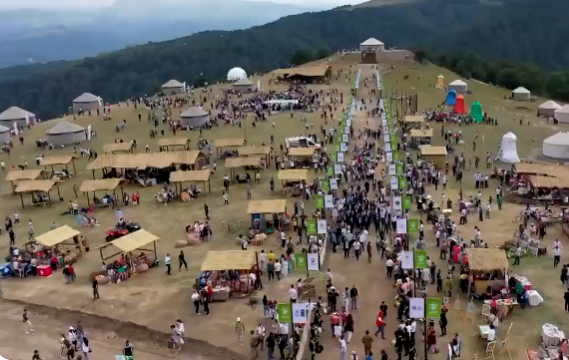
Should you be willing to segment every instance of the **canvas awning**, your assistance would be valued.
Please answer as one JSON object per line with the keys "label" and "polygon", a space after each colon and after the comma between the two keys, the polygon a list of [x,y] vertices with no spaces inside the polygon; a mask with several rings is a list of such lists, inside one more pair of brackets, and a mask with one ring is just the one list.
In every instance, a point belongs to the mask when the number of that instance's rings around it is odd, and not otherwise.
{"label": "canvas awning", "polygon": [[81,232],[66,225],[57,228],[49,231],[41,235],[35,237],[34,240],[45,246],[51,247],[63,242],[76,236],[81,234]]}
{"label": "canvas awning", "polygon": [[126,141],[128,142],[107,144],[103,146],[103,151],[106,153],[124,152],[128,152],[131,151],[133,145],[130,141]]}
{"label": "canvas awning", "polygon": [[19,182],[15,190],[16,193],[21,193],[34,192],[39,191],[48,192],[55,186],[56,182],[55,180],[24,180]]}
{"label": "canvas awning", "polygon": [[249,166],[254,166],[259,167],[261,162],[261,158],[259,157],[235,157],[231,158],[226,158],[225,161],[225,167],[228,168],[233,168]]}
{"label": "canvas awning", "polygon": [[531,185],[536,188],[546,188],[550,189],[555,188],[563,189],[565,188],[569,188],[569,179],[544,176],[531,176],[530,181]]}
{"label": "canvas awning", "polygon": [[125,180],[121,179],[104,179],[102,180],[84,180],[80,187],[80,192],[88,192],[101,191],[114,190]]}
{"label": "canvas awning", "polygon": [[40,162],[40,165],[44,166],[65,165],[66,165],[77,159],[77,157],[73,155],[66,155],[64,156],[53,156],[43,157]]}
{"label": "canvas awning", "polygon": [[423,115],[408,115],[406,116],[405,116],[403,121],[406,123],[421,123],[425,122]]}
{"label": "canvas awning", "polygon": [[280,170],[277,175],[278,179],[284,181],[288,181],[307,180],[308,178],[309,170],[307,169],[291,169],[287,170]]}
{"label": "canvas awning", "polygon": [[420,154],[423,156],[446,156],[447,154],[446,148],[443,146],[425,146],[420,149]]}
{"label": "canvas awning", "polygon": [[510,267],[505,251],[497,248],[467,248],[467,254],[470,270],[476,271],[491,272],[497,270],[504,270]]}
{"label": "canvas awning", "polygon": [[247,209],[247,214],[263,214],[280,213],[284,213],[286,210],[286,206],[287,202],[286,199],[278,199],[274,200],[265,200],[249,201]]}
{"label": "canvas awning", "polygon": [[189,138],[161,138],[163,139],[159,139],[157,145],[160,147],[181,146],[187,146],[190,142]]}
{"label": "canvas awning", "polygon": [[270,154],[271,150],[272,149],[268,146],[244,146],[237,149],[239,156],[243,156],[262,155],[266,155]]}
{"label": "canvas awning", "polygon": [[122,252],[127,253],[143,247],[151,243],[160,239],[159,237],[143,229],[130,233],[113,241],[109,243],[118,248]]}
{"label": "canvas awning", "polygon": [[40,177],[43,172],[43,170],[39,169],[31,169],[29,170],[11,170],[7,175],[5,179],[6,181],[10,182],[24,180],[35,180],[39,177]]}
{"label": "canvas awning", "polygon": [[208,170],[184,171],[179,171],[171,172],[169,181],[174,183],[183,182],[206,182],[210,180],[211,172],[208,168]]}
{"label": "canvas awning", "polygon": [[253,266],[257,265],[257,261],[256,252],[252,251],[232,250],[228,250],[224,251],[209,251],[206,253],[204,261],[202,262],[201,271],[211,271],[234,270],[249,270],[253,268]]}
{"label": "canvas awning", "polygon": [[429,138],[433,137],[433,134],[434,132],[432,128],[430,129],[425,129],[421,130],[415,129],[410,130],[410,137],[413,138]]}
{"label": "canvas awning", "polygon": [[302,148],[298,147],[296,148],[289,148],[288,151],[288,155],[291,156],[308,156],[312,157],[314,154],[316,150],[315,148]]}
{"label": "canvas awning", "polygon": [[243,138],[228,138],[224,139],[220,139],[214,140],[214,145],[216,148],[231,147],[241,147],[244,145],[245,139]]}

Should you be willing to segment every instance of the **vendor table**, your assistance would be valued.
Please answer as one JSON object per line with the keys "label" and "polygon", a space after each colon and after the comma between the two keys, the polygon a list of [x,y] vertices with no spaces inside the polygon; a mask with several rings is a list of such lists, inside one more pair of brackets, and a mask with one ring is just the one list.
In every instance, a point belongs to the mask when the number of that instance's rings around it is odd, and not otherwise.
{"label": "vendor table", "polygon": [[530,306],[539,306],[543,301],[543,299],[539,293],[535,290],[528,290],[527,292],[528,298],[528,302]]}
{"label": "vendor table", "polygon": [[480,335],[483,339],[487,339],[490,329],[489,325],[478,325],[479,329],[479,333]]}
{"label": "vendor table", "polygon": [[523,285],[524,290],[529,291],[527,290],[532,290],[532,285],[530,281],[524,276],[515,276],[515,279]]}
{"label": "vendor table", "polygon": [[[502,305],[509,306],[517,306],[518,304],[517,299],[513,298],[511,299],[502,299],[496,300],[497,306],[504,306]],[[489,305],[491,304],[492,300],[484,300],[484,304]]]}

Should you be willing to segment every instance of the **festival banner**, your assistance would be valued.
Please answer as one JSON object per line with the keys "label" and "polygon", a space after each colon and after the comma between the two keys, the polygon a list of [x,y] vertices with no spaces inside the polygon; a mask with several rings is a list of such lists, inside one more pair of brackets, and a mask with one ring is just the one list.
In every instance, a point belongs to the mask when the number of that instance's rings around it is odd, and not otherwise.
{"label": "festival banner", "polygon": [[419,231],[419,220],[417,219],[408,219],[407,224],[408,233],[418,233]]}
{"label": "festival banner", "polygon": [[292,320],[294,324],[304,324],[308,322],[308,312],[307,303],[293,303],[292,306]]}
{"label": "festival banner", "polygon": [[308,253],[307,256],[308,270],[311,271],[319,271],[320,269],[319,257],[317,253]]}
{"label": "festival banner", "polygon": [[278,318],[279,322],[286,323],[290,323],[292,320],[292,313],[291,304],[289,303],[278,303],[277,306],[277,310]]}
{"label": "festival banner", "polygon": [[420,319],[424,318],[425,314],[425,299],[423,298],[410,298],[409,301],[409,317],[415,319]]}
{"label": "festival banner", "polygon": [[389,164],[388,169],[388,175],[392,175],[390,176],[396,175],[396,165],[394,164]]}
{"label": "festival banner", "polygon": [[398,175],[402,175],[403,173],[403,164],[396,164],[396,174]]}
{"label": "festival banner", "polygon": [[336,178],[331,178],[329,179],[330,185],[330,189],[333,190],[337,190],[338,188],[338,183]]}
{"label": "festival banner", "polygon": [[299,253],[295,253],[295,268],[299,270],[307,270],[307,261],[306,254],[301,252]]}
{"label": "festival banner", "polygon": [[408,185],[406,178],[402,176],[400,176],[399,179],[399,189],[403,190],[407,189]]}
{"label": "festival banner", "polygon": [[334,208],[334,206],[333,195],[325,195],[325,209]]}
{"label": "festival banner", "polygon": [[397,219],[396,224],[396,228],[397,234],[407,234],[407,220],[403,218],[404,219]]}
{"label": "festival banner", "polygon": [[306,222],[306,230],[308,235],[316,235],[317,233],[317,226],[316,219],[307,219]]}
{"label": "festival banner", "polygon": [[337,152],[337,162],[341,163],[344,162],[344,154],[343,152],[339,152],[338,154]]}
{"label": "festival banner", "polygon": [[412,196],[410,195],[405,195],[403,198],[403,209],[406,210],[411,210],[412,206]]}
{"label": "festival banner", "polygon": [[320,180],[320,186],[322,190],[322,191],[326,192],[330,191],[330,187],[329,180],[327,179],[322,179],[324,180]]}
{"label": "festival banner", "polygon": [[323,209],[325,208],[325,204],[324,195],[315,195],[314,197],[315,203],[315,207],[318,209]]}
{"label": "festival banner", "polygon": [[394,190],[398,190],[399,188],[399,182],[397,177],[393,176],[390,181],[391,189]]}
{"label": "festival banner", "polygon": [[336,175],[338,175],[342,174],[342,168],[341,164],[334,164],[334,170]]}
{"label": "festival banner", "polygon": [[419,269],[424,269],[428,267],[427,264],[427,255],[426,251],[419,250],[415,250],[413,251],[414,263],[414,268]]}
{"label": "festival banner", "polygon": [[440,298],[427,298],[426,301],[426,307],[425,305],[426,312],[425,317],[427,318],[431,318],[436,319],[440,318],[440,314],[442,305],[442,299]]}
{"label": "festival banner", "polygon": [[318,219],[317,224],[317,230],[318,234],[326,234],[327,232],[327,220],[325,219]]}
{"label": "festival banner", "polygon": [[326,175],[332,177],[334,176],[334,167],[332,165],[328,165],[326,168]]}
{"label": "festival banner", "polygon": [[349,150],[347,143],[344,142],[340,144],[340,151],[343,152],[348,152],[348,148]]}

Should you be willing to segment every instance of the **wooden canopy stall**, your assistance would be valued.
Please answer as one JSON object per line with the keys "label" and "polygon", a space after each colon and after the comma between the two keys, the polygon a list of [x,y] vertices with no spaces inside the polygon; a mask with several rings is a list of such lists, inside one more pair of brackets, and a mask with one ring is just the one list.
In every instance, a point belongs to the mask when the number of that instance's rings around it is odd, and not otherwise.
{"label": "wooden canopy stall", "polygon": [[[122,253],[130,253],[136,250],[140,250],[153,253],[154,255],[154,259],[157,260],[157,250],[156,241],[160,239],[159,237],[143,229],[131,233],[112,241],[97,247],[100,252],[101,260],[107,260]],[[103,250],[110,246],[116,247],[119,251],[110,255],[105,255]],[[142,248],[151,243],[153,244],[151,249]]]}
{"label": "wooden canopy stall", "polygon": [[190,138],[163,138],[159,139],[157,144],[160,151],[181,150],[190,150]]}
{"label": "wooden canopy stall", "polygon": [[233,182],[236,176],[235,172],[235,168],[245,167],[245,168],[249,167],[254,168],[255,173],[259,172],[261,166],[262,157],[254,157],[241,157],[225,158],[225,168],[230,169],[230,181]]}
{"label": "wooden canopy stall", "polygon": [[[225,251],[208,251],[206,254],[201,266],[202,273],[199,279],[199,284],[204,286],[210,282],[214,292],[212,297],[214,301],[219,300],[226,300],[232,297],[244,296],[251,293],[249,274],[258,265],[258,256],[256,251],[227,250]],[[237,276],[230,276],[230,272]]]}
{"label": "wooden canopy stall", "polygon": [[410,124],[424,123],[425,121],[424,116],[422,115],[408,115],[403,118],[403,123]]}
{"label": "wooden canopy stall", "polygon": [[[287,210],[287,199],[277,199],[275,200],[267,200],[249,201],[247,209],[247,213],[251,215],[251,222],[254,229],[268,233],[273,233],[275,229],[282,229],[284,225],[284,215]],[[264,217],[268,214],[272,215],[269,220]]]}
{"label": "wooden canopy stall", "polygon": [[309,176],[309,170],[307,169],[289,169],[287,170],[282,170],[278,171],[277,178],[283,183],[289,181],[300,181],[304,180],[304,181],[308,180]]}
{"label": "wooden canopy stall", "polygon": [[[21,200],[22,208],[25,208],[23,197],[23,193],[30,193],[32,197],[32,205],[42,205],[49,204],[50,208],[52,205],[50,191],[54,186],[57,188],[58,200],[61,199],[59,184],[54,180],[25,180],[18,183],[15,192],[20,194]],[[43,198],[41,201],[37,201],[34,195],[37,192],[46,193],[47,195],[46,202]]]}
{"label": "wooden canopy stall", "polygon": [[[480,293],[484,293],[489,285],[497,289],[503,285],[507,285],[506,275],[510,265],[505,251],[498,248],[468,248],[466,252],[470,271],[476,288],[476,292]],[[490,279],[495,277],[495,279]]]}
{"label": "wooden canopy stall", "polygon": [[48,165],[51,169],[52,174],[55,174],[54,167],[55,166],[63,165],[69,174],[68,164],[72,162],[73,168],[73,174],[76,175],[75,161],[77,157],[73,155],[67,155],[65,156],[53,156],[43,157],[40,162],[40,166],[41,164],[47,172]]}
{"label": "wooden canopy stall", "polygon": [[255,156],[264,156],[266,161],[267,165],[270,165],[270,159],[271,147],[267,146],[257,146],[254,145],[250,146],[244,146],[237,149],[238,153],[240,157]]}
{"label": "wooden canopy stall", "polygon": [[220,157],[220,153],[223,149],[224,148],[239,147],[243,147],[245,143],[245,139],[243,138],[228,138],[224,139],[218,139],[214,140],[214,145],[216,148],[216,154],[218,159]]}
{"label": "wooden canopy stall", "polygon": [[420,154],[423,159],[428,162],[434,162],[436,169],[444,169],[446,164],[446,158],[447,152],[445,146],[425,146],[420,149]]}
{"label": "wooden canopy stall", "polygon": [[[67,241],[81,234],[81,232],[66,225],[56,228],[34,238],[34,241],[36,241],[42,245],[50,248],[62,246],[66,246],[69,254],[71,249],[78,251],[77,252],[77,257],[81,256],[82,252],[81,247],[73,241]],[[62,251],[58,249],[60,252]]]}
{"label": "wooden canopy stall", "polygon": [[289,148],[287,151],[287,155],[295,164],[296,168],[308,169],[312,168],[313,164],[313,158],[315,153],[317,149],[315,148],[306,148],[299,147],[295,148]]}
{"label": "wooden canopy stall", "polygon": [[29,170],[10,170],[5,179],[5,180],[11,183],[12,192],[15,192],[16,186],[15,182],[25,180],[37,180],[40,176],[44,175],[44,171],[40,169],[31,169]]}
{"label": "wooden canopy stall", "polygon": [[519,163],[514,165],[515,167],[516,173],[518,176],[529,175],[537,175],[553,177],[569,177],[569,166],[551,164],[541,163]]}
{"label": "wooden canopy stall", "polygon": [[112,204],[97,204],[95,201],[95,193],[98,191],[113,191],[113,195],[116,195],[116,188],[120,186],[121,190],[121,199],[124,199],[124,190],[122,184],[124,180],[122,179],[105,179],[101,180],[84,180],[80,187],[80,191],[84,193],[88,201],[88,205],[91,205],[90,201],[89,192],[93,192],[94,205],[99,206],[103,206],[110,205]]}
{"label": "wooden canopy stall", "polygon": [[134,152],[134,148],[133,144],[129,141],[126,141],[128,142],[107,144],[103,145],[103,152],[105,153],[109,153],[113,154],[118,153],[132,153]]}
{"label": "wooden canopy stall", "polygon": [[[205,196],[205,188],[207,182],[209,191],[211,194],[211,184],[210,180],[211,172],[208,168],[204,170],[186,171],[181,171],[171,172],[169,181],[175,184],[176,192],[177,196],[181,196],[182,191],[184,182],[196,182],[203,183],[204,191]],[[180,188],[178,192],[178,184],[180,184]]]}
{"label": "wooden canopy stall", "polygon": [[410,139],[411,137],[411,147],[416,149],[417,148],[421,145],[430,145],[434,132],[432,128],[428,129],[413,129],[409,131]]}

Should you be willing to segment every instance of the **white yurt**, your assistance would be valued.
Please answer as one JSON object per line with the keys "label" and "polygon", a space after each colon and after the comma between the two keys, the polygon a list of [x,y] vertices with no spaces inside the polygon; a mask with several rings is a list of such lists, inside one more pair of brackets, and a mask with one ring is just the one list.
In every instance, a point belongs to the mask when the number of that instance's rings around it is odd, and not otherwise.
{"label": "white yurt", "polygon": [[520,159],[517,152],[517,138],[515,134],[510,131],[503,136],[501,144],[497,156],[497,160],[506,163],[519,163]]}
{"label": "white yurt", "polygon": [[543,141],[543,146],[542,151],[543,155],[551,158],[558,159],[569,159],[569,132],[559,132],[549,137]]}
{"label": "white yurt", "polygon": [[567,104],[558,109],[554,112],[554,116],[557,121],[561,123],[569,123],[569,104]]}
{"label": "white yurt", "polygon": [[27,126],[26,117],[27,113],[28,121],[32,123],[36,121],[35,114],[15,106],[9,108],[0,114],[0,125],[10,128],[13,128],[13,123],[16,122],[18,126],[25,127]]}
{"label": "white yurt", "polygon": [[511,96],[513,100],[519,100],[521,101],[526,100],[530,100],[531,96],[531,95],[530,91],[523,87],[519,87],[512,91],[512,92]]}
{"label": "white yurt", "polygon": [[80,110],[83,111],[95,111],[103,106],[103,102],[101,98],[90,93],[84,93],[73,100],[73,112],[77,114]]}
{"label": "white yurt", "polygon": [[87,139],[86,129],[78,125],[72,123],[66,122],[61,122],[56,125],[46,132],[46,141],[53,144],[57,146],[62,145],[70,145],[79,143]]}
{"label": "white yurt", "polygon": [[227,75],[227,80],[230,81],[237,81],[243,79],[247,79],[247,74],[244,69],[237,67],[235,67],[230,70],[229,71]]}
{"label": "white yurt", "polygon": [[561,105],[560,105],[554,101],[550,100],[548,100],[538,106],[538,115],[541,116],[553,117],[555,113],[555,111],[561,108]]}
{"label": "white yurt", "polygon": [[11,138],[11,129],[7,127],[0,125],[0,144],[5,144],[9,142]]}
{"label": "white yurt", "polygon": [[201,127],[205,125],[210,119],[209,113],[198,107],[192,107],[180,114],[180,121],[183,127],[187,127],[187,126],[196,128],[197,127]]}
{"label": "white yurt", "polygon": [[452,82],[448,85],[449,91],[452,90],[456,90],[454,91],[458,94],[466,94],[468,89],[468,87],[467,83],[459,79],[456,80]]}
{"label": "white yurt", "polygon": [[176,80],[169,80],[169,81],[164,84],[163,84],[161,88],[163,93],[166,95],[172,95],[179,94],[185,91],[185,84],[180,82]]}
{"label": "white yurt", "polygon": [[239,91],[243,93],[250,92],[253,90],[253,82],[251,82],[248,78],[244,78],[237,81],[233,84],[234,89]]}
{"label": "white yurt", "polygon": [[385,47],[384,43],[374,38],[370,38],[360,44],[359,47],[360,52],[375,52],[384,51]]}

